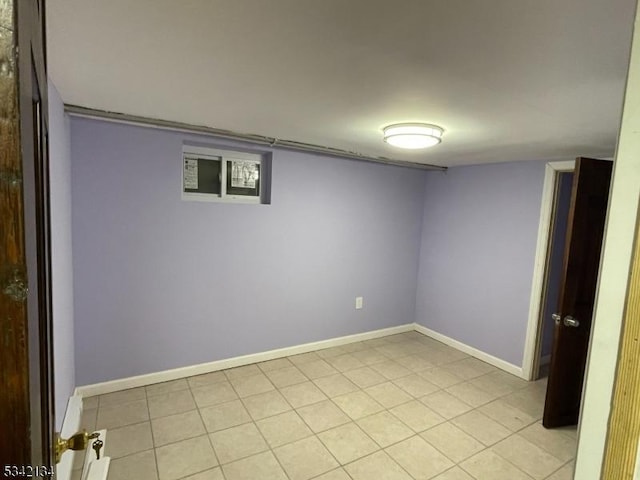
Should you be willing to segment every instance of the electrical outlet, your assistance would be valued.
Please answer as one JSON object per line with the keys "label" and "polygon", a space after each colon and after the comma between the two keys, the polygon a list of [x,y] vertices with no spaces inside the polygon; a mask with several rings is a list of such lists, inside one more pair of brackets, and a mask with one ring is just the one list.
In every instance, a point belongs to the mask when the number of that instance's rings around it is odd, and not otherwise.
{"label": "electrical outlet", "polygon": [[355,298],[355,308],[358,309],[362,309],[363,307],[363,297],[361,296]]}

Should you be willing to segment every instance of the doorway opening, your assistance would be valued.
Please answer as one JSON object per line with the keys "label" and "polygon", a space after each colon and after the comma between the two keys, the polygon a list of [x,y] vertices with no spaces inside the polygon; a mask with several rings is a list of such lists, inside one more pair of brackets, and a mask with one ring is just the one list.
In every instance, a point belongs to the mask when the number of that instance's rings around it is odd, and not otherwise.
{"label": "doorway opening", "polygon": [[[543,426],[547,428],[575,425],[579,420],[582,393],[598,279],[600,258],[605,227],[612,168],[612,161],[580,157],[576,159],[573,179],[561,175],[566,169],[554,169],[552,164],[548,164],[545,182],[538,247],[534,280],[538,281],[532,290],[530,323],[527,365],[529,380],[540,376],[540,357],[551,336],[551,355],[543,419]],[[568,217],[564,214],[569,184],[571,194]],[[554,320],[549,325],[549,316]]]}
{"label": "doorway opening", "polygon": [[[561,272],[571,187],[575,165],[575,160],[547,163],[545,172],[534,270],[528,323],[523,362],[523,376],[530,381],[539,379],[549,366],[553,333],[553,323],[550,316],[552,312],[547,312],[548,308],[554,309],[557,303],[560,286],[559,279]],[[569,193],[564,191],[568,184]]]}
{"label": "doorway opening", "polygon": [[557,172],[556,176],[554,202],[550,225],[548,252],[544,284],[541,299],[540,315],[538,322],[538,337],[536,353],[537,367],[533,372],[533,380],[548,376],[553,343],[554,323],[552,316],[557,309],[560,291],[570,205],[574,172]]}

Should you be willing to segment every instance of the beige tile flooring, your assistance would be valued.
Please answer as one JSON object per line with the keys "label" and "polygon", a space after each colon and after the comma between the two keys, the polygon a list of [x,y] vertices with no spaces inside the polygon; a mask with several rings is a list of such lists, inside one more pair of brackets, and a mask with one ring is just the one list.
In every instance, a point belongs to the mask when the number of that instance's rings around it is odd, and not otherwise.
{"label": "beige tile flooring", "polygon": [[109,480],[141,479],[240,480],[338,480],[407,479],[468,480],[571,479],[576,445],[576,429],[545,430],[540,423],[546,382],[526,382],[414,331],[329,349],[85,399],[84,428],[108,430],[107,454],[112,457]]}

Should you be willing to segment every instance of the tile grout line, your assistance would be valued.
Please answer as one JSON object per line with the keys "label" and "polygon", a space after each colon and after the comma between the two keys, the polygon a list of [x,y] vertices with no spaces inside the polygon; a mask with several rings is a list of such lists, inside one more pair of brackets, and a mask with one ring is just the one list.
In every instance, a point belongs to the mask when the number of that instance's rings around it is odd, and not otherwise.
{"label": "tile grout line", "polygon": [[[269,448],[263,452],[258,453],[263,453],[268,451],[273,457],[276,461],[287,478],[287,479],[291,480],[289,474],[281,463],[274,450],[268,442],[257,425],[256,420],[251,414],[248,410],[246,405],[242,397],[240,397],[232,382],[229,382],[232,388],[238,397],[243,407],[247,412],[251,421],[245,423],[253,423],[254,426],[267,446]],[[259,370],[261,370],[263,375],[265,376],[277,392],[282,396],[284,400],[291,409],[295,411],[293,407],[288,401],[286,397],[279,392],[279,390],[267,376],[265,372],[258,366]],[[253,454],[246,457],[234,460],[234,461],[228,463],[233,463],[252,456],[256,454]],[[270,418],[279,414],[278,414],[264,418]],[[251,395],[244,397],[247,398],[251,396]],[[221,465],[221,471],[222,469],[222,463]],[[262,393],[267,393],[266,391]],[[234,428],[233,426],[229,428]]]}
{"label": "tile grout line", "polygon": [[565,467],[571,463],[576,459],[574,458],[572,459],[571,459],[562,464],[559,468],[555,470],[546,477],[544,478],[548,479],[550,478]]}
{"label": "tile grout line", "polygon": [[[427,408],[431,409],[431,407],[424,403],[423,399],[439,392],[443,392],[453,396],[458,400],[464,404],[466,404],[466,402],[453,393],[446,390],[448,388],[454,385],[467,384],[487,393],[492,393],[478,386],[473,382],[477,379],[491,375],[499,370],[494,370],[477,375],[471,376],[467,378],[461,378],[461,381],[455,384],[443,388],[437,384],[433,384],[439,389],[424,395],[415,396],[394,382],[398,380],[398,379],[405,378],[412,375],[416,375],[432,385],[433,383],[429,379],[425,378],[420,374],[429,370],[440,368],[446,371],[447,369],[441,367],[445,366],[449,366],[454,363],[466,360],[473,357],[467,356],[463,358],[437,364],[430,367],[414,370],[405,366],[396,360],[400,358],[405,358],[411,355],[418,355],[418,353],[413,353],[409,351],[406,355],[403,355],[392,358],[388,357],[384,353],[377,351],[377,346],[368,346],[362,349],[350,351],[343,353],[339,353],[330,357],[324,357],[317,355],[316,351],[308,353],[315,353],[318,358],[317,360],[321,360],[335,368],[335,366],[326,360],[329,358],[335,358],[340,356],[347,355],[358,360],[362,365],[348,368],[343,370],[338,370],[337,374],[339,374],[343,377],[348,379],[345,374],[350,371],[361,368],[368,367],[379,374],[380,372],[370,366],[389,361],[402,367],[407,370],[408,373],[394,378],[389,378],[383,375],[384,381],[368,387],[363,387],[356,384],[357,390],[332,397],[328,396],[321,388],[320,391],[328,398],[309,404],[311,405],[325,401],[329,401],[337,408],[344,413],[344,411],[335,403],[334,399],[343,395],[347,395],[350,393],[362,392],[369,398],[379,404],[375,397],[365,390],[379,384],[389,383],[407,394],[411,399],[387,409],[386,405],[379,405],[384,409],[380,412],[378,412],[356,419],[346,416],[350,419],[348,423],[352,423],[357,426],[358,429],[364,432],[365,436],[371,440],[376,445],[380,447],[376,452],[389,448],[396,444],[408,439],[405,439],[382,448],[376,441],[371,438],[367,432],[362,430],[362,428],[357,422],[374,415],[384,412],[386,412],[394,416],[400,423],[404,425],[404,422],[393,414],[390,409],[411,402],[415,400]],[[510,432],[508,436],[490,446],[483,445],[484,449],[482,451],[489,449],[497,444],[510,438],[539,421],[539,418],[530,424],[522,426],[517,430],[513,430],[499,421],[495,420],[487,415],[480,409],[494,402],[504,398],[519,391],[527,388],[527,385],[518,388],[509,386],[510,390],[494,398],[489,401],[475,407],[471,406],[471,410],[450,418],[444,417],[442,422],[427,429],[419,432],[412,431],[413,435],[409,437],[420,436],[427,431],[439,425],[450,423],[455,426],[452,421],[461,416],[474,411],[486,417],[491,421],[496,423]],[[360,361],[361,360],[352,354],[359,352],[365,352],[368,350],[374,351],[378,354],[384,356],[388,360],[382,360],[378,362],[369,364]],[[313,378],[308,377],[299,367],[299,365],[310,362],[296,363],[291,362],[290,357],[283,357],[290,361],[291,365],[271,370],[268,372],[279,370],[283,368],[289,368],[292,366],[296,367],[297,371],[307,378],[309,382],[317,388],[319,388],[316,382],[317,380],[331,375],[335,375],[336,373],[329,374]],[[289,385],[285,385],[282,387],[275,386],[267,374],[267,372],[260,367],[260,363],[265,363],[265,361],[253,364],[258,368],[258,372],[264,375],[273,388],[273,390],[268,390],[277,392],[282,396],[281,388],[284,388],[306,382],[300,382]],[[247,396],[241,398],[237,393],[237,391],[231,382],[230,382],[231,378],[225,374],[226,379],[230,383],[231,387],[237,396],[244,409],[246,410],[246,406],[245,399],[255,395],[259,395],[260,393]],[[343,424],[316,433],[311,429],[311,437],[315,436],[321,444],[325,445],[320,438],[319,434],[332,429],[345,425]],[[257,420],[249,413],[250,421],[259,432],[263,440],[265,440],[264,436],[257,425]],[[298,408],[302,408],[309,405],[301,405],[300,407],[294,408],[293,406],[287,398],[283,396],[284,400],[291,408],[293,412],[300,417],[297,411]],[[198,412],[201,422],[205,423],[201,412],[201,408],[206,408],[196,404],[195,408]],[[187,382],[187,387],[181,390],[188,389],[193,401],[193,386]],[[444,457],[449,459],[456,466],[458,463],[449,458],[444,452],[442,452],[436,447],[432,445],[434,448],[444,455]],[[149,408],[149,404],[148,400],[150,396],[145,387],[145,398],[147,406],[147,411]],[[566,439],[574,440],[571,435],[560,432]],[[402,340],[399,341],[389,342],[385,345],[401,344]],[[101,408],[100,396],[98,396],[98,402],[96,408],[97,409]],[[155,452],[155,437],[152,430],[152,441],[154,445],[154,454]],[[283,412],[265,417],[265,419],[282,414]],[[569,460],[558,469],[558,470],[562,468],[573,460]],[[303,423],[309,427],[308,423],[302,418]],[[210,433],[205,429],[209,437],[209,441],[211,442]],[[173,393],[171,392],[167,392],[162,394],[155,394],[154,396],[159,395],[163,395],[167,393]],[[167,417],[176,414],[170,414],[159,418]],[[157,463],[157,456],[156,459],[156,469],[159,471]],[[149,421],[151,424],[152,420],[149,414]],[[228,402],[220,402],[214,405],[225,403]],[[269,451],[273,452],[273,448],[269,448]],[[515,465],[514,465],[518,470],[523,471]],[[470,434],[463,430],[461,430],[468,435]],[[497,452],[493,452],[502,458]],[[503,459],[509,463],[511,463],[507,459]],[[283,446],[296,441],[281,445]],[[212,384],[218,383],[220,382],[212,382]],[[191,377],[185,377],[186,380]],[[118,428],[128,426],[124,425]],[[144,422],[136,422],[140,424]],[[341,465],[339,461],[337,465]],[[557,460],[562,461],[562,458]],[[473,435],[470,436],[474,439]],[[241,376],[236,378],[242,378]],[[437,414],[437,411],[433,412]],[[214,449],[214,455],[215,453],[215,447]],[[217,464],[220,464],[219,460]],[[333,454],[331,454],[334,459]],[[460,461],[465,461],[466,459]],[[267,441],[267,445],[269,446]]]}
{"label": "tile grout line", "polygon": [[[199,407],[196,402],[196,409],[199,418],[201,422],[210,445],[216,462],[216,466],[220,467],[220,471],[224,479],[225,477],[224,472],[223,472],[221,463],[219,459],[211,438],[211,436],[207,429]],[[189,389],[193,397],[193,393],[189,387]],[[195,397],[194,402],[195,404]]]}
{"label": "tile grout line", "polygon": [[154,463],[155,465],[157,478],[160,479],[160,473],[157,454],[153,433],[153,429],[151,419],[151,413],[150,413],[148,397],[146,388],[144,388],[145,398],[145,402],[147,406],[147,414],[149,419],[149,423],[152,437],[153,452],[154,456]]}

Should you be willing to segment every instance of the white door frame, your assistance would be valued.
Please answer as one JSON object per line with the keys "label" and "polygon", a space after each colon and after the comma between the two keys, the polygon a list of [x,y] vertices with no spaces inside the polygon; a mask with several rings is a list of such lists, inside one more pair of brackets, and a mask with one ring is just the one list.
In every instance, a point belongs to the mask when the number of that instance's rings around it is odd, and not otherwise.
{"label": "white door frame", "polygon": [[557,179],[559,174],[563,172],[573,172],[575,168],[575,160],[550,162],[546,164],[541,206],[536,252],[534,266],[529,312],[524,351],[522,372],[525,379],[532,381],[535,377],[535,370],[538,366],[538,359],[540,343],[540,334],[542,323],[540,316],[543,308],[544,292],[546,281],[546,275],[552,229],[553,215],[556,199]]}

